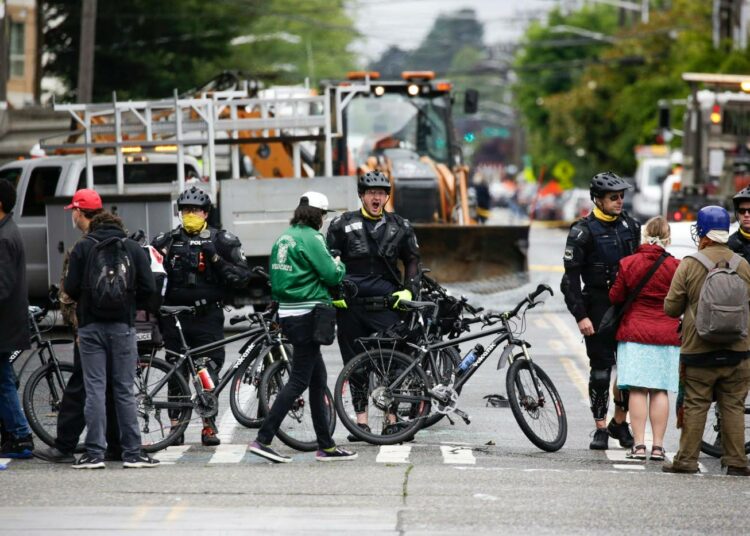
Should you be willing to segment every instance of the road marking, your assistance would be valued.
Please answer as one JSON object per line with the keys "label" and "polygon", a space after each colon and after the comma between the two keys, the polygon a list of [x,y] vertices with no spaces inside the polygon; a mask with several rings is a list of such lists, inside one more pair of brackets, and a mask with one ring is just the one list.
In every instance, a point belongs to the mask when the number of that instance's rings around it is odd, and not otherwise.
{"label": "road marking", "polygon": [[140,522],[144,520],[152,507],[147,505],[143,505],[136,507],[131,518],[130,523],[131,527],[136,528]]}
{"label": "road marking", "polygon": [[411,449],[411,446],[405,445],[384,445],[380,447],[376,460],[377,463],[409,463],[409,457]]}
{"label": "road marking", "polygon": [[447,464],[454,464],[473,465],[477,462],[474,456],[473,457],[472,449],[464,447],[446,446],[441,446],[441,449],[443,457],[443,462]]}
{"label": "road marking", "polygon": [[645,461],[643,460],[630,459],[625,456],[630,450],[609,450],[609,449],[604,451],[608,459],[612,461],[633,463],[634,462],[638,463]]}
{"label": "road marking", "polygon": [[487,494],[478,493],[473,495],[473,497],[480,500],[489,501],[498,501],[499,499],[495,496]]}
{"label": "road marking", "polygon": [[216,447],[216,452],[207,463],[212,464],[224,463],[222,464],[236,463],[240,462],[244,457],[247,451],[247,446],[243,444],[223,444]]}
{"label": "road marking", "polygon": [[541,316],[535,316],[533,320],[534,325],[539,328],[545,329],[549,327],[549,325],[547,321]]}
{"label": "road marking", "polygon": [[11,458],[0,458],[0,464],[4,465],[8,465],[12,460]]}
{"label": "road marking", "polygon": [[549,272],[564,273],[564,265],[540,265],[536,264],[534,265],[529,265],[529,271]]}
{"label": "road marking", "polygon": [[549,339],[548,341],[548,345],[553,351],[561,353],[565,352],[565,346],[561,341],[553,339]]}
{"label": "road marking", "polygon": [[560,360],[567,374],[581,394],[581,402],[588,407],[588,384],[579,368],[571,358],[563,357]]}
{"label": "road marking", "polygon": [[156,454],[157,459],[159,460],[161,464],[169,465],[173,464],[184,455],[187,450],[191,448],[191,445],[178,445],[174,446],[170,446],[165,450],[161,451]]}
{"label": "road marking", "polygon": [[613,468],[620,470],[636,470],[641,471],[645,470],[645,466],[644,465],[622,464],[613,464]]}
{"label": "road marking", "polygon": [[238,423],[235,419],[229,407],[222,416],[218,426],[218,432],[219,430],[218,438],[224,443],[228,443],[231,441],[234,434],[234,430],[238,427]]}
{"label": "road marking", "polygon": [[548,320],[556,329],[565,342],[568,347],[568,350],[575,355],[582,366],[588,367],[588,358],[585,352],[585,346],[582,340],[582,336],[578,333],[574,333],[558,315],[551,313],[544,313],[544,315]]}
{"label": "road marking", "polygon": [[183,512],[187,510],[188,506],[187,504],[182,503],[171,508],[165,517],[165,521],[170,522],[176,521],[182,516]]}
{"label": "road marking", "polygon": [[[669,463],[673,463],[673,459],[676,454],[676,452],[666,452],[665,455],[665,462]],[[699,462],[698,465],[698,469],[700,474],[707,474],[708,472],[703,464]]]}

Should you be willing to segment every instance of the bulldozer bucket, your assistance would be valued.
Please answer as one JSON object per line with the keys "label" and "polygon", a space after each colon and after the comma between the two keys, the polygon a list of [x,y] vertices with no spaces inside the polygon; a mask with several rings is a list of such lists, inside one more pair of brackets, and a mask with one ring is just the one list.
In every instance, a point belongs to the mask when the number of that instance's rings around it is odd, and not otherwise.
{"label": "bulldozer bucket", "polygon": [[435,224],[413,224],[419,245],[422,265],[432,271],[431,275],[441,283],[448,283],[473,281],[528,272],[527,255],[529,226],[515,226]]}

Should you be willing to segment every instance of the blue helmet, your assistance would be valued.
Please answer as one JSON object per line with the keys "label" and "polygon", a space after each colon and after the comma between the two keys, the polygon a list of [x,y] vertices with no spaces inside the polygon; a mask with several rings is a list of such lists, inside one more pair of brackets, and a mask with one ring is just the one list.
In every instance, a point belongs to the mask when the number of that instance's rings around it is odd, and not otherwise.
{"label": "blue helmet", "polygon": [[729,231],[730,223],[730,217],[728,211],[722,207],[714,205],[704,207],[698,212],[697,221],[692,227],[691,231],[697,244],[697,239],[705,237],[710,231],[714,230]]}

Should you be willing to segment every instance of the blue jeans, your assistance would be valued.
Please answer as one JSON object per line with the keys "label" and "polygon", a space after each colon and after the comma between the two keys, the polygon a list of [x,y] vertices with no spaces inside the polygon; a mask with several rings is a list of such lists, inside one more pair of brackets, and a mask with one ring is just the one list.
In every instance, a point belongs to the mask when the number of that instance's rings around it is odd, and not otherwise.
{"label": "blue jeans", "polygon": [[27,436],[32,433],[22,409],[15,381],[15,374],[13,373],[12,366],[9,361],[10,353],[0,353],[0,419],[3,423],[7,432],[18,438]]}
{"label": "blue jeans", "polygon": [[137,364],[137,349],[134,329],[124,323],[114,322],[95,322],[79,328],[79,348],[85,387],[85,398],[84,415],[88,429],[85,443],[88,454],[94,458],[103,458],[107,444],[106,439],[107,422],[106,411],[106,396],[108,376],[111,382],[112,395],[118,420],[123,460],[140,455],[141,441],[137,418],[137,406],[134,391],[134,381]]}

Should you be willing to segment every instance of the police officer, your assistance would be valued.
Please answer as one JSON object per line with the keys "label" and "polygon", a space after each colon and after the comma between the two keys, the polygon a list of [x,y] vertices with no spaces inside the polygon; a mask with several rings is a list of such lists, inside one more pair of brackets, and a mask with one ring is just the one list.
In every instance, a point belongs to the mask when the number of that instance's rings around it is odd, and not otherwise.
{"label": "police officer", "polygon": [[[206,221],[211,207],[210,196],[196,186],[191,186],[178,197],[177,204],[181,216],[182,224],[172,231],[158,235],[151,244],[164,255],[164,266],[167,273],[167,288],[164,301],[166,305],[187,305],[196,307],[196,315],[181,314],[180,321],[188,346],[195,347],[223,339],[223,300],[228,290],[247,286],[250,276],[239,239],[228,232],[210,227]],[[163,323],[165,347],[176,352],[181,351],[181,342],[174,323],[168,320]],[[220,348],[206,355],[209,372],[216,383],[225,358],[224,349]],[[201,437],[203,445],[215,446],[220,444],[213,419],[205,419]]]}
{"label": "police officer", "polygon": [[593,176],[590,185],[590,195],[594,205],[592,212],[572,225],[566,243],[564,257],[565,273],[562,280],[561,287],[567,307],[574,317],[585,340],[587,354],[590,360],[589,392],[592,411],[596,426],[590,449],[603,450],[608,447],[608,436],[618,439],[622,447],[633,446],[633,439],[626,421],[627,407],[627,392],[612,388],[616,407],[614,418],[606,425],[612,368],[615,364],[616,341],[613,336],[607,337],[597,334],[596,330],[605,312],[610,306],[608,294],[609,288],[615,281],[620,259],[633,253],[640,242],[640,224],[623,211],[624,195],[631,185],[613,172],[604,172]]}
{"label": "police officer", "polygon": [[[345,364],[364,349],[355,342],[357,338],[367,336],[398,323],[400,317],[396,310],[401,299],[409,300],[418,292],[420,277],[419,250],[414,230],[406,219],[384,210],[390,194],[391,187],[389,179],[380,171],[369,171],[358,179],[358,192],[362,205],[360,210],[347,212],[339,216],[330,224],[327,234],[328,249],[339,251],[347,270],[343,286],[344,292],[333,304],[339,308],[337,316],[338,341],[343,360]],[[354,400],[358,423],[361,428],[371,431],[367,423],[366,399]],[[402,277],[397,264],[398,259],[402,261],[405,271]],[[393,423],[383,433],[393,433],[398,430]],[[355,436],[349,436],[349,440],[355,440]]]}
{"label": "police officer", "polygon": [[728,245],[730,249],[750,262],[750,187],[746,187],[733,197],[733,204],[736,218],[739,224],[739,229],[729,237]]}

